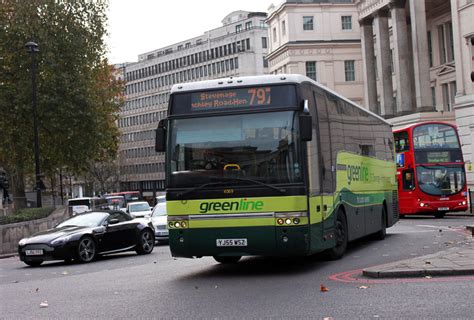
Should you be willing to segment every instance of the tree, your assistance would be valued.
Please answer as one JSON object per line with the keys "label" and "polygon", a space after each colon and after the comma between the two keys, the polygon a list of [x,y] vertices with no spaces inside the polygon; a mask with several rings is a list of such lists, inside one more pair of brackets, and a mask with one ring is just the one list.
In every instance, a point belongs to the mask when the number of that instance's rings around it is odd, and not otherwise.
{"label": "tree", "polygon": [[103,39],[106,34],[106,13],[108,2],[104,0],[91,1],[85,0],[32,0],[28,1],[8,0],[0,0],[0,127],[2,131],[0,142],[0,162],[4,163],[13,181],[12,191],[18,199],[24,195],[25,176],[33,172],[33,120],[31,114],[31,83],[30,72],[31,60],[24,46],[27,41],[34,41],[39,44],[40,51],[37,55],[38,110],[41,168],[44,174],[53,174],[57,168],[66,168],[71,173],[80,174],[86,171],[91,160],[98,160],[115,157],[118,144],[118,130],[116,126],[116,116],[123,100],[119,97],[123,90],[123,83],[114,79],[113,70],[105,59],[106,47]]}

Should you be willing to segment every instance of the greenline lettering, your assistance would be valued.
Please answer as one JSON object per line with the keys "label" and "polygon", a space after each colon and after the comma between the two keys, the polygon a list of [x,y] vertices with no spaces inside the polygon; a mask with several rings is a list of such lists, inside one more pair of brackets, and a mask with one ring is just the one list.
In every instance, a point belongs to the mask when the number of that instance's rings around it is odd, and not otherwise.
{"label": "greenline lettering", "polygon": [[246,199],[241,199],[240,201],[224,202],[204,202],[200,204],[200,213],[206,213],[210,211],[232,211],[255,210],[262,210],[264,205],[263,201],[250,201]]}

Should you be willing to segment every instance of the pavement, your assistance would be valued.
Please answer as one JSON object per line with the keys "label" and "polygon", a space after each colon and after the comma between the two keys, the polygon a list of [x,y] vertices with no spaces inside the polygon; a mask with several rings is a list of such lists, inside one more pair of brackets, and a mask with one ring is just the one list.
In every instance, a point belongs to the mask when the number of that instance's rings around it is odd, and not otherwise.
{"label": "pavement", "polygon": [[472,236],[461,246],[452,247],[448,249],[432,254],[413,258],[376,266],[363,269],[363,275],[373,278],[394,278],[415,277],[426,276],[424,277],[440,276],[474,275],[474,225],[466,226],[467,235],[472,232]]}

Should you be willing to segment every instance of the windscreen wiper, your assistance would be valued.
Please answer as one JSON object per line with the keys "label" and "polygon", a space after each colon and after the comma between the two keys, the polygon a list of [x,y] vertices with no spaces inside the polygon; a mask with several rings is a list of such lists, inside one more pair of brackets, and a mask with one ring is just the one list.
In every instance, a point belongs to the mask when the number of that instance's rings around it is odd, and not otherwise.
{"label": "windscreen wiper", "polygon": [[223,177],[226,181],[222,181],[205,183],[201,185],[188,190],[179,194],[179,198],[197,190],[210,186],[218,185],[227,184],[228,181],[238,181],[251,182],[255,184],[264,186],[268,188],[270,188],[277,191],[281,193],[285,193],[286,191],[285,189],[281,189],[276,187],[256,180],[243,178],[233,177]]}
{"label": "windscreen wiper", "polygon": [[218,182],[213,182],[205,183],[201,185],[190,189],[186,191],[179,194],[177,195],[180,197],[184,196],[188,194],[197,190],[199,190],[208,186],[219,185],[226,184],[226,181],[220,181]]}
{"label": "windscreen wiper", "polygon": [[227,181],[230,180],[234,180],[239,181],[250,182],[259,185],[267,187],[277,191],[281,193],[285,193],[286,191],[286,189],[282,189],[274,186],[257,180],[245,178],[231,177],[224,177]]}

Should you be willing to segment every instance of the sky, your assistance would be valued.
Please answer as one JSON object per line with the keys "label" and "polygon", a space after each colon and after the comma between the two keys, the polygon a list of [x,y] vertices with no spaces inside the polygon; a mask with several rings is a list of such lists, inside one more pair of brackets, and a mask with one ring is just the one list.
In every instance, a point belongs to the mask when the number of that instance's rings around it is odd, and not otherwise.
{"label": "sky", "polygon": [[109,52],[107,56],[110,63],[134,62],[138,61],[138,55],[144,53],[201,35],[206,31],[220,27],[224,17],[233,11],[239,10],[265,12],[272,3],[277,4],[282,1],[275,0],[165,0],[109,0],[108,25],[108,36],[106,40]]}

